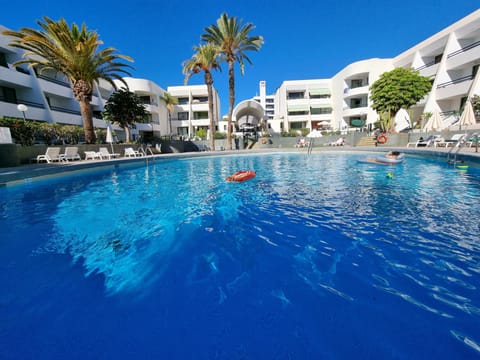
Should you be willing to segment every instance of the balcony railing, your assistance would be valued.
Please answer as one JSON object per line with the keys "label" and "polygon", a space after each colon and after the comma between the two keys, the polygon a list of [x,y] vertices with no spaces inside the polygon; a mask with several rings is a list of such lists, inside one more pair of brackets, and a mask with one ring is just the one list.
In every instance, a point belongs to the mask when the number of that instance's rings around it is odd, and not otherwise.
{"label": "balcony railing", "polygon": [[43,104],[19,99],[13,99],[2,96],[0,96],[0,102],[4,102],[14,104],[22,104],[26,105],[30,107],[41,108],[45,108],[45,106]]}
{"label": "balcony railing", "polygon": [[434,60],[432,61],[427,63],[422,66],[419,67],[415,69],[415,70],[419,71],[425,69],[438,63],[438,61]]}
{"label": "balcony railing", "polygon": [[460,49],[449,54],[448,54],[447,58],[450,58],[455,56],[472,49],[478,46],[480,46],[480,41],[477,41]]}
{"label": "balcony railing", "polygon": [[457,79],[442,83],[437,85],[437,88],[443,88],[466,81],[472,80],[474,77],[473,75],[469,75]]}
{"label": "balcony railing", "polygon": [[50,106],[51,111],[52,110],[61,112],[66,113],[77,115],[80,115],[81,117],[81,112],[77,110],[70,109],[57,106]]}
{"label": "balcony railing", "polygon": [[63,86],[70,88],[70,83],[60,80],[54,78],[41,74],[37,74],[37,77],[44,80],[57,84]]}

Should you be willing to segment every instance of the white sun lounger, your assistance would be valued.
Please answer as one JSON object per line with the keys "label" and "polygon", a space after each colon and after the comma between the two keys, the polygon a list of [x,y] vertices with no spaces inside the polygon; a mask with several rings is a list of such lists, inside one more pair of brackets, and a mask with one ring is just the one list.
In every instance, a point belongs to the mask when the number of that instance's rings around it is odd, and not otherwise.
{"label": "white sun lounger", "polygon": [[65,150],[64,154],[61,154],[59,157],[60,160],[63,161],[77,160],[81,160],[80,154],[78,152],[78,147],[66,147]]}
{"label": "white sun lounger", "polygon": [[99,150],[99,154],[100,154],[102,159],[110,159],[115,158],[121,155],[117,153],[109,153],[108,149],[105,147],[100,147]]}
{"label": "white sun lounger", "polygon": [[134,148],[128,147],[130,148],[125,148],[125,157],[139,157],[143,156],[139,151],[132,149]]}
{"label": "white sun lounger", "polygon": [[92,151],[84,151],[85,156],[85,160],[89,160],[89,159],[93,160],[97,159],[101,160],[102,159],[102,155],[98,152]]}
{"label": "white sun lounger", "polygon": [[37,163],[44,161],[48,163],[61,160],[60,155],[60,148],[58,147],[48,147],[45,153],[45,154],[37,156]]}

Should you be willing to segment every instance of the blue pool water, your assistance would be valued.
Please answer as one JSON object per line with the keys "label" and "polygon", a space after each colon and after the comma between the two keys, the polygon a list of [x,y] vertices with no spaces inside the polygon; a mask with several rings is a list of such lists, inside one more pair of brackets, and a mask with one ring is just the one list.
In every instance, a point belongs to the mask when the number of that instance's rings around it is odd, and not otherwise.
{"label": "blue pool water", "polygon": [[[366,155],[341,153],[214,157],[185,160],[162,160],[144,165],[106,169],[0,189],[0,359],[430,359],[480,359],[480,173],[478,167],[459,172],[442,162],[408,157],[404,164],[391,167],[356,163]],[[226,183],[223,178],[244,168],[256,170],[257,178],[244,183]]]}

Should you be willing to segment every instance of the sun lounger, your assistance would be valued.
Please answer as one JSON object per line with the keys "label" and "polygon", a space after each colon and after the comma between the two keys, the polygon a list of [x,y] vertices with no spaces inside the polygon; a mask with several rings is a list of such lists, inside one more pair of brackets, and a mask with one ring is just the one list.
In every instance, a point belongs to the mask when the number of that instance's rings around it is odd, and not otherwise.
{"label": "sun lounger", "polygon": [[102,155],[98,152],[92,151],[84,151],[85,156],[85,160],[89,160],[89,159],[93,160],[97,159],[101,160],[102,159]]}
{"label": "sun lounger", "polygon": [[45,154],[41,155],[38,155],[36,159],[38,163],[44,161],[48,163],[56,161],[60,161],[60,148],[58,147],[48,147]]}
{"label": "sun lounger", "polygon": [[409,146],[412,145],[417,148],[418,147],[431,147],[429,146],[437,147],[438,143],[445,141],[442,136],[438,135],[431,135],[426,139],[421,138],[415,142],[413,142],[407,143],[407,147],[411,147]]}
{"label": "sun lounger", "polygon": [[336,141],[330,143],[331,146],[343,146],[345,143],[345,138],[343,137],[338,138]]}
{"label": "sun lounger", "polygon": [[100,154],[102,159],[110,159],[115,158],[120,156],[120,154],[116,153],[109,153],[108,149],[105,147],[100,147],[99,150],[99,154]]}
{"label": "sun lounger", "polygon": [[59,158],[60,158],[61,161],[67,161],[67,162],[71,160],[81,160],[81,158],[78,152],[78,147],[66,147],[65,150],[64,154],[60,154]]}
{"label": "sun lounger", "polygon": [[448,147],[450,146],[455,147],[459,140],[463,138],[467,134],[454,134],[451,138],[437,143],[437,147],[442,146]]}
{"label": "sun lounger", "polygon": [[139,157],[143,156],[139,151],[132,149],[134,148],[128,147],[130,148],[125,148],[125,157]]}

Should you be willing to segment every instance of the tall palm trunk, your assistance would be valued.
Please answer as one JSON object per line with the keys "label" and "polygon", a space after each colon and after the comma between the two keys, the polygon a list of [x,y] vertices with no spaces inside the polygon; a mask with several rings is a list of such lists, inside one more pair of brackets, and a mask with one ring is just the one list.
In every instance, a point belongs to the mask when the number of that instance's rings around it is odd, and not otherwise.
{"label": "tall palm trunk", "polygon": [[79,101],[83,124],[84,128],[85,140],[87,144],[91,144],[95,143],[96,139],[93,124],[93,112],[91,103],[93,95],[93,85],[83,80],[78,80],[73,83],[72,90],[75,97]]}
{"label": "tall palm trunk", "polygon": [[84,99],[79,101],[81,114],[82,116],[84,130],[85,140],[86,144],[91,144],[95,143],[96,139],[93,124],[93,113],[92,106],[90,102]]}
{"label": "tall palm trunk", "polygon": [[233,110],[235,99],[235,88],[234,83],[235,85],[234,74],[234,62],[235,61],[231,60],[228,62],[229,66],[229,108],[228,117],[227,140],[227,150],[232,150],[232,120]]}
{"label": "tall palm trunk", "polygon": [[210,147],[213,152],[215,149],[215,144],[214,133],[215,131],[214,126],[214,118],[213,95],[213,79],[212,75],[210,71],[205,71],[205,77],[204,75],[206,86],[207,84],[208,103],[209,113],[210,125],[209,123],[210,131]]}

